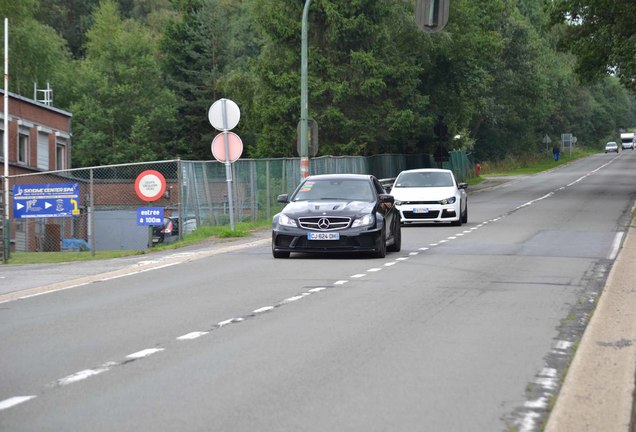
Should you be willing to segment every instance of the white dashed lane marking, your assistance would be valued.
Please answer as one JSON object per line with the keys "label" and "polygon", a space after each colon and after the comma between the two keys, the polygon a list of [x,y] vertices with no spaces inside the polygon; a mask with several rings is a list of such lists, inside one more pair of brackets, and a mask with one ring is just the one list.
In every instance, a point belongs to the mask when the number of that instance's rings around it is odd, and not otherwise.
{"label": "white dashed lane marking", "polygon": [[[244,317],[231,318],[217,323],[212,329],[204,331],[194,331],[175,338],[180,341],[193,340],[209,334],[213,329],[220,329],[230,324],[243,322],[247,318],[255,317],[263,313],[271,311],[278,307],[298,301],[310,295],[327,289],[327,287],[316,287],[298,295],[286,298],[274,306],[265,306],[254,310]],[[106,372],[117,366],[133,361],[145,358],[164,350],[164,348],[149,348],[127,355],[125,361],[120,363],[108,362],[94,369],[86,369],[67,376],[54,382],[57,386],[72,384]],[[417,252],[410,252],[408,256],[414,256],[448,242],[475,231],[486,225],[500,220],[516,211],[553,196],[556,192],[566,188],[562,187],[539,198],[526,203],[505,214],[479,224],[436,243],[432,243],[425,247],[420,247]],[[548,390],[556,389],[556,373],[554,369],[544,368],[537,376],[536,383]],[[4,410],[28,401],[37,397],[35,394],[28,396],[16,396],[0,401],[0,411]],[[381,271],[384,267],[391,267],[399,263],[408,260],[408,257],[398,257],[395,261],[385,262],[383,266],[368,269],[367,274]],[[526,401],[525,406],[532,409],[545,409],[547,402],[547,398],[540,398],[533,401]],[[535,420],[536,412],[528,412],[525,417],[522,426],[522,430],[531,430]],[[566,350],[571,346],[571,342],[559,341],[554,350]],[[565,187],[570,187],[603,167],[601,167],[571,183]],[[332,286],[341,286],[347,284],[350,280],[336,280]],[[357,279],[365,277],[366,273],[353,274],[349,279]],[[172,262],[164,266],[174,265]]]}
{"label": "white dashed lane marking", "polygon": [[196,332],[191,332],[182,336],[178,337],[177,336],[177,340],[192,340],[208,334],[208,332],[204,331],[194,331]]}
{"label": "white dashed lane marking", "polygon": [[6,399],[2,401],[0,401],[0,410],[2,410],[7,409],[25,402],[35,398],[37,397],[33,395],[30,396],[17,396]]}
{"label": "white dashed lane marking", "polygon": [[103,365],[97,368],[93,369],[87,369],[80,371],[68,376],[58,380],[54,383],[57,385],[63,386],[81,381],[93,376],[109,371],[112,367],[118,364],[114,362],[108,362]]}
{"label": "white dashed lane marking", "polygon": [[151,349],[146,349],[130,354],[125,357],[128,359],[137,359],[144,358],[164,350],[164,348],[149,348]]}

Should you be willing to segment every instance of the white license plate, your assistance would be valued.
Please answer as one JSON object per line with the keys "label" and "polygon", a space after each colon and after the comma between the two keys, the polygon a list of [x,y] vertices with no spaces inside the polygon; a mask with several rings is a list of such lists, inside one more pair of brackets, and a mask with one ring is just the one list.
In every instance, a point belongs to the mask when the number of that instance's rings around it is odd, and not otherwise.
{"label": "white license plate", "polygon": [[429,209],[427,208],[413,208],[413,213],[429,213]]}
{"label": "white license plate", "polygon": [[337,232],[309,232],[307,235],[308,240],[339,240],[340,238],[339,233]]}

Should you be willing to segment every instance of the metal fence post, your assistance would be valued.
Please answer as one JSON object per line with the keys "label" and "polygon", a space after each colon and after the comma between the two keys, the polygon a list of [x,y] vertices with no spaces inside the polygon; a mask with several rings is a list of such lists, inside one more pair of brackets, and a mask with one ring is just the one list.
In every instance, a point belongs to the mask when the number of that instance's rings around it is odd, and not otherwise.
{"label": "metal fence post", "polygon": [[270,163],[269,159],[267,160],[266,161],[266,185],[265,183],[266,191],[266,209],[267,219],[271,218],[271,213],[270,182]]}
{"label": "metal fence post", "polygon": [[90,246],[91,250],[91,256],[95,256],[96,248],[94,233],[94,220],[93,216],[94,206],[94,173],[93,168],[90,168],[89,181],[89,202],[87,214],[87,220],[88,242]]}
{"label": "metal fence post", "polygon": [[[184,218],[182,200],[182,195],[181,193],[182,189],[181,184],[182,186],[182,173],[181,160],[177,159],[176,163],[177,171],[177,180],[178,186],[175,192],[178,192],[177,207],[179,219],[181,226],[179,230],[179,237],[178,235],[179,240],[183,240],[183,232],[185,231],[186,221]],[[197,225],[198,227],[198,220]]]}

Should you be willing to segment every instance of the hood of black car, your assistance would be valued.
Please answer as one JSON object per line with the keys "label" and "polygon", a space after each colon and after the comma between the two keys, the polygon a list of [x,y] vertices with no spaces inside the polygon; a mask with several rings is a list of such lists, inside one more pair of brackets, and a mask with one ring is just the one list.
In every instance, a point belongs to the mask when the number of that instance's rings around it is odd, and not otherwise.
{"label": "hood of black car", "polygon": [[374,203],[363,201],[324,200],[318,200],[314,201],[304,201],[292,202],[286,205],[282,212],[289,217],[293,218],[304,217],[327,216],[357,217],[373,212]]}

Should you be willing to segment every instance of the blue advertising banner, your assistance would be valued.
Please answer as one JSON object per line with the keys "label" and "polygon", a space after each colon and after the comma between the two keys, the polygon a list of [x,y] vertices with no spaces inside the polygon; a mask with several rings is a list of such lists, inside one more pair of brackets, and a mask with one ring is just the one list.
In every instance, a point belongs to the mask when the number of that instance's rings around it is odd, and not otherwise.
{"label": "blue advertising banner", "polygon": [[63,184],[53,183],[55,184],[26,184],[13,186],[14,218],[68,217],[80,216],[79,201],[79,183]]}

